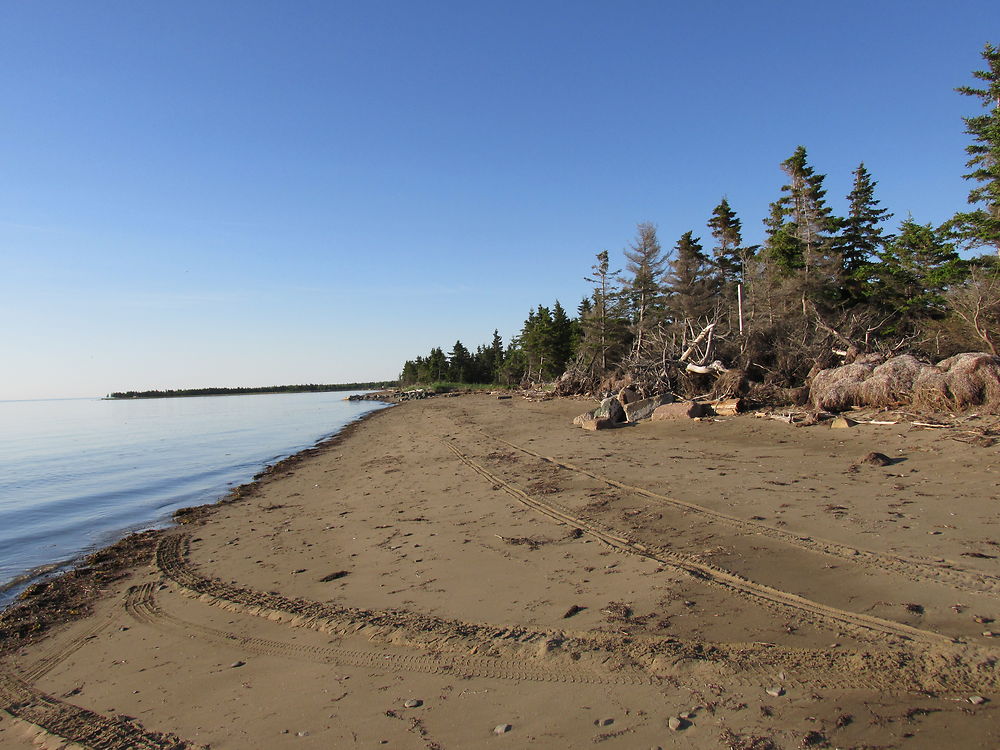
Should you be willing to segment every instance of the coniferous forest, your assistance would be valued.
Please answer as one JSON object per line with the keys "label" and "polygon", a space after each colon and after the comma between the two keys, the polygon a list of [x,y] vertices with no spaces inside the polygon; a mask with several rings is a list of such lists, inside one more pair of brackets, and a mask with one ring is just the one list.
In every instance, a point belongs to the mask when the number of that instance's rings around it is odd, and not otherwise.
{"label": "coniferous forest", "polygon": [[810,160],[806,146],[798,145],[778,167],[785,178],[763,220],[765,235],[760,246],[744,242],[745,220],[724,195],[679,236],[663,237],[652,223],[639,223],[620,260],[604,249],[580,270],[593,289],[570,314],[558,300],[529,310],[519,334],[505,344],[498,334],[472,352],[458,340],[447,353],[440,347],[403,364],[402,385],[443,381],[521,386],[559,380],[557,389],[565,393],[597,392],[621,378],[681,394],[737,392],[784,397],[820,370],[850,362],[864,353],[908,353],[930,361],[969,351],[1000,354],[1000,48],[987,44],[982,53],[984,68],[973,72],[975,83],[955,90],[982,105],[982,113],[964,119],[968,141],[964,177],[969,183],[968,205],[938,227],[916,217],[896,215],[878,199],[878,179],[861,163],[855,168],[845,216],[835,215],[828,203],[825,176]]}

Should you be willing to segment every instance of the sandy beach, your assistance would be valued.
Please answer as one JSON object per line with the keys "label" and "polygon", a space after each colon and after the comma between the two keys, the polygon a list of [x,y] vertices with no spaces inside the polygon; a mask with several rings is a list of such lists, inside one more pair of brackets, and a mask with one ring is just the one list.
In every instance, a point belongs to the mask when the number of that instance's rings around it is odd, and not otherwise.
{"label": "sandy beach", "polygon": [[[750,415],[632,425],[594,433],[573,427],[570,420],[593,405],[581,400],[500,400],[486,394],[408,402],[374,414],[333,440],[280,465],[231,501],[188,515],[184,524],[152,535],[125,576],[103,583],[90,615],[54,627],[43,637],[6,638],[0,654],[0,748],[61,747],[69,740],[92,748],[576,748],[597,744],[610,748],[980,748],[999,744],[997,658],[1000,654],[1000,448],[974,446],[910,424],[798,427]],[[859,461],[874,450],[893,459],[886,467]]]}

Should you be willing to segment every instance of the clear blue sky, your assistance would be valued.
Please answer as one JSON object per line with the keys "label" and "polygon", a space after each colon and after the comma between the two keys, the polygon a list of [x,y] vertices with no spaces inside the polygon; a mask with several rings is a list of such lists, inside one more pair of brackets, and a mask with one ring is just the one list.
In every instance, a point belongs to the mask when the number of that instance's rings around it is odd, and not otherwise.
{"label": "clear blue sky", "polygon": [[970,82],[985,42],[1000,43],[1000,3],[994,2],[437,2],[57,2],[9,0],[0,6],[0,333],[0,398],[91,396],[123,389],[350,381],[396,377],[404,360],[459,339],[472,349],[498,328],[505,339],[516,333],[530,307],[558,299],[572,311],[587,290],[583,277],[602,248],[618,259],[639,221],[655,222],[666,247],[688,228],[705,238],[705,219],[724,193],[743,220],[748,241],[761,240],[763,218],[783,181],[778,165],[801,143],[826,182],[834,209],[843,210],[852,170],[863,160],[879,183],[879,198],[899,218],[938,223],[965,205],[963,116],[978,110],[953,87]]}

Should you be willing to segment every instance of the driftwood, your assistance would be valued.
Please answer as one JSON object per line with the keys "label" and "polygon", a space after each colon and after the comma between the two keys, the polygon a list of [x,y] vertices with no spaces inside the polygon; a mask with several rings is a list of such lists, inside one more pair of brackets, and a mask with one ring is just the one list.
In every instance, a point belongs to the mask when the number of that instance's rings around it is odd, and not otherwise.
{"label": "driftwood", "polygon": [[723,400],[710,405],[717,416],[733,416],[745,410],[745,401],[741,398],[732,398]]}

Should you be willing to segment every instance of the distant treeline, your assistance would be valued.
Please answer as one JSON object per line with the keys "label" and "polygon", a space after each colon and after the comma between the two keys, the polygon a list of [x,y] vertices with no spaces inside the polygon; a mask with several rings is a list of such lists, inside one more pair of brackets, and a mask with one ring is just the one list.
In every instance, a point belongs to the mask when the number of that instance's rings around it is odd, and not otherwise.
{"label": "distant treeline", "polygon": [[307,384],[259,387],[209,388],[114,392],[108,395],[109,399],[165,398],[209,396],[315,392],[328,392],[378,389],[397,386],[397,381],[375,381],[339,384]]}

